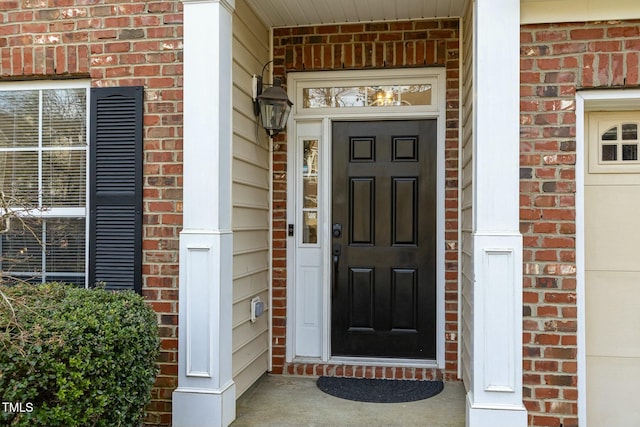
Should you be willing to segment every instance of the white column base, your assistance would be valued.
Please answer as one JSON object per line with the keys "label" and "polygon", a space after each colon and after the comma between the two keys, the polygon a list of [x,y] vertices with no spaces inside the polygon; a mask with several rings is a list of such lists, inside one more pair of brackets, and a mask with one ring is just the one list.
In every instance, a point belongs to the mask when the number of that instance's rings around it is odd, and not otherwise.
{"label": "white column base", "polygon": [[178,388],[173,392],[172,399],[172,427],[227,427],[235,420],[235,385],[232,381],[223,388],[219,390]]}
{"label": "white column base", "polygon": [[528,422],[527,417],[527,412],[525,406],[497,405],[480,405],[474,404],[473,393],[469,392],[466,397],[466,427],[526,427]]}

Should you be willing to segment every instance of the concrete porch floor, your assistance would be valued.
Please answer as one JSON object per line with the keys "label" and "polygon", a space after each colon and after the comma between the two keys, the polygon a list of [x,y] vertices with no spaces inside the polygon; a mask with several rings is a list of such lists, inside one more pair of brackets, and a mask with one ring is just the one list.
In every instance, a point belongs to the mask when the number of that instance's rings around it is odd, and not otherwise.
{"label": "concrete porch floor", "polygon": [[465,423],[465,393],[462,383],[447,382],[442,392],[434,397],[420,401],[405,403],[367,403],[345,400],[327,394],[316,388],[316,378],[274,375],[267,375],[262,378],[237,401],[236,419],[230,427],[398,427],[463,427]]}

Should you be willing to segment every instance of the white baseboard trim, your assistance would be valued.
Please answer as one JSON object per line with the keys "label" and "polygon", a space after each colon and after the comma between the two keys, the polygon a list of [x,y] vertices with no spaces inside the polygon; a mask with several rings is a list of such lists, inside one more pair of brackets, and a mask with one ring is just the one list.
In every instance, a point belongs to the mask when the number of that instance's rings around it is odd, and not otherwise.
{"label": "white baseboard trim", "polygon": [[526,408],[522,405],[487,404],[487,403],[479,404],[473,403],[473,394],[469,391],[466,398],[466,427],[527,427],[528,424]]}
{"label": "white baseboard trim", "polygon": [[227,427],[235,420],[236,414],[236,398],[235,383],[231,382],[219,389],[208,389],[178,388],[173,392],[172,399],[172,427]]}

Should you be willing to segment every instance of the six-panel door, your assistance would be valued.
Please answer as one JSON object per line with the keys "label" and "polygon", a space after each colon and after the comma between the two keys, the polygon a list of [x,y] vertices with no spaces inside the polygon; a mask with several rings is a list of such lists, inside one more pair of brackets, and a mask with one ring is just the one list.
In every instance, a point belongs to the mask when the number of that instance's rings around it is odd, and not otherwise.
{"label": "six-panel door", "polygon": [[436,119],[428,120],[333,122],[332,179],[333,198],[332,203],[332,355],[337,356],[356,356],[436,359],[436,133]]}

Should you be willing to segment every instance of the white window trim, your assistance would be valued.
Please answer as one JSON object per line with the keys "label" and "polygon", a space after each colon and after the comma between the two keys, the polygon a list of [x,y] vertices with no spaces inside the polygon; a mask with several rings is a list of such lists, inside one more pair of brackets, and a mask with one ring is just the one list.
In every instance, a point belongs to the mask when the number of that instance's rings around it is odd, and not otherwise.
{"label": "white window trim", "polygon": [[587,113],[597,111],[624,111],[637,110],[640,103],[640,90],[597,90],[581,91],[576,94],[576,278],[577,282],[576,297],[578,330],[577,334],[578,352],[577,358],[578,366],[578,416],[582,427],[588,427],[586,395],[587,391],[586,360],[586,326],[585,275],[585,202],[584,198],[585,184],[586,153],[588,130]]}

